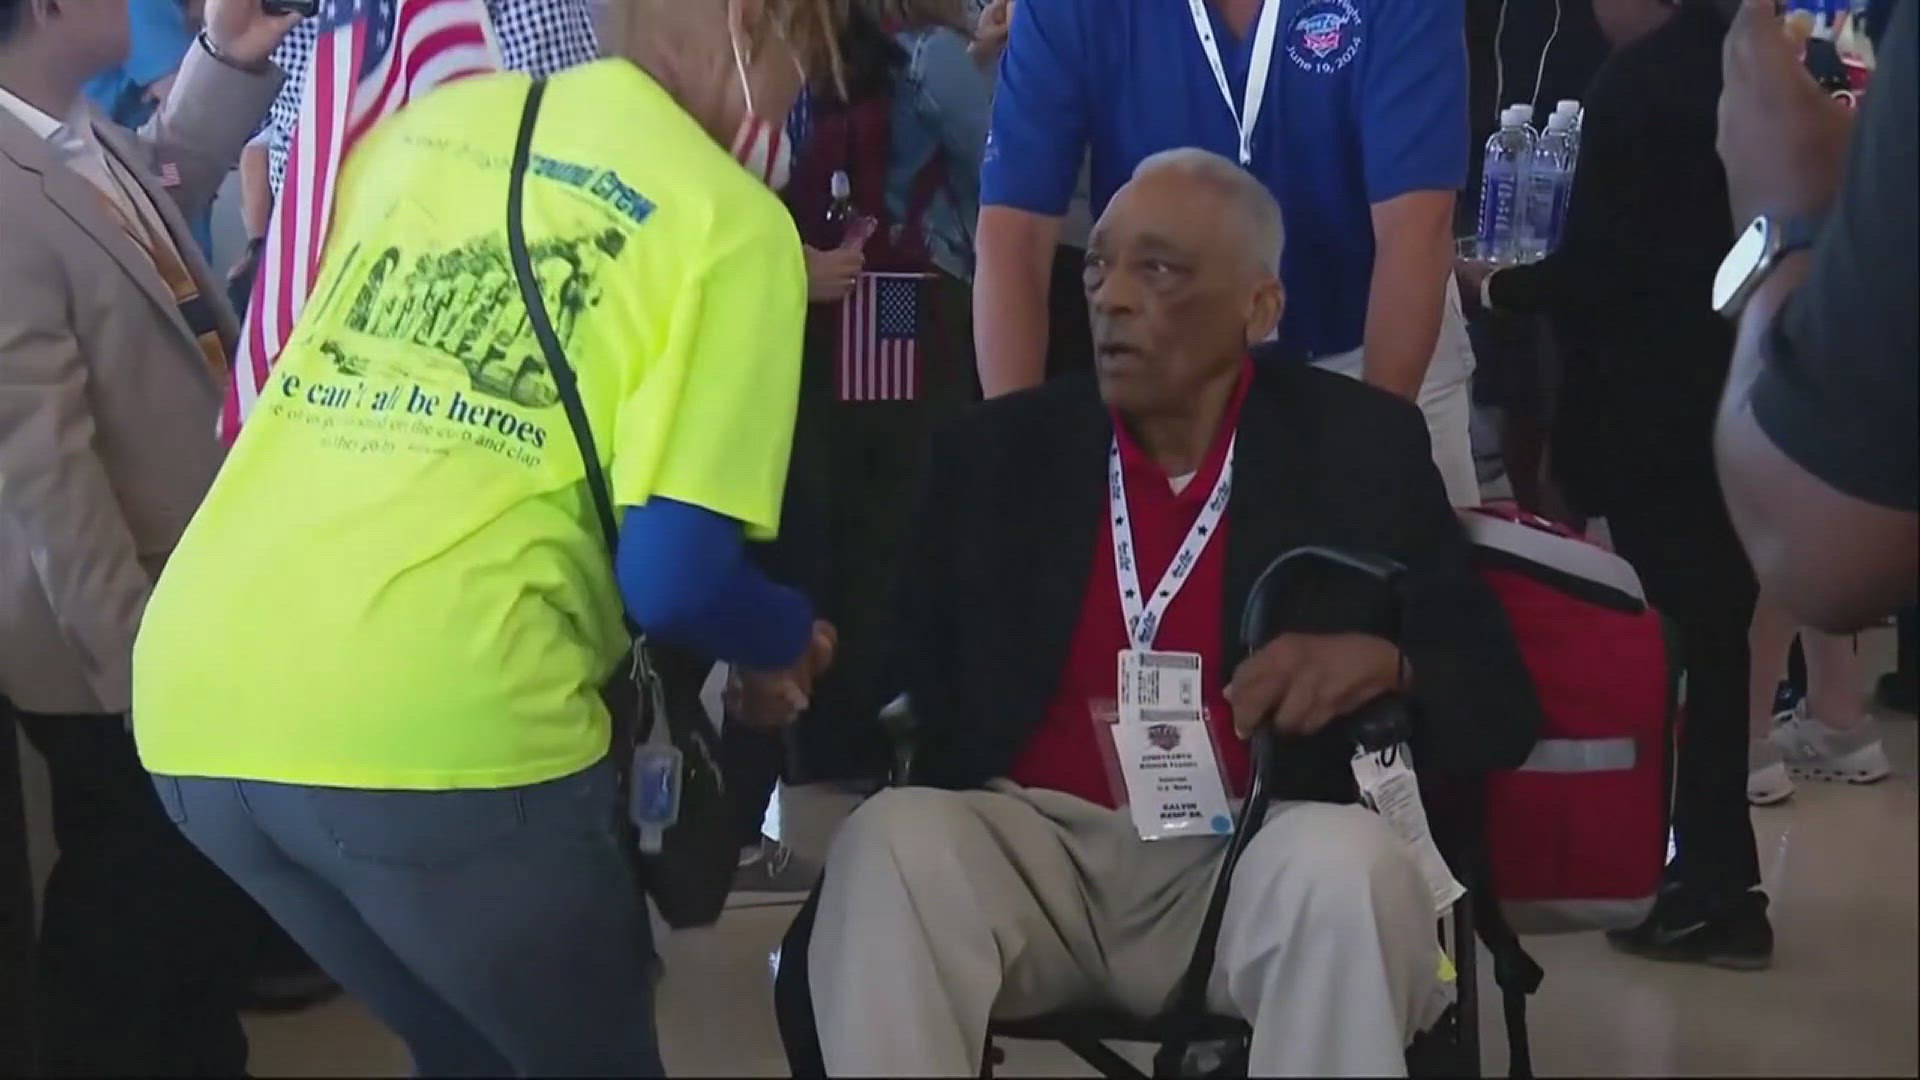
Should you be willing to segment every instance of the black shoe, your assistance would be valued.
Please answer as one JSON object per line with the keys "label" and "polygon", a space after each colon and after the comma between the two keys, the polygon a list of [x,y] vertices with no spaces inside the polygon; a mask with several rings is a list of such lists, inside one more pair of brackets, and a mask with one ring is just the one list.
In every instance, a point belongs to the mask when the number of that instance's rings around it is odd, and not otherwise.
{"label": "black shoe", "polygon": [[1777,684],[1771,716],[1795,711],[1805,696],[1805,691],[1789,680],[1784,679]]}
{"label": "black shoe", "polygon": [[1728,897],[1710,898],[1680,887],[1665,889],[1647,919],[1637,928],[1607,932],[1608,941],[1619,951],[1650,959],[1697,963],[1743,971],[1766,970],[1771,964],[1775,936],[1767,916],[1768,898],[1756,889]]}

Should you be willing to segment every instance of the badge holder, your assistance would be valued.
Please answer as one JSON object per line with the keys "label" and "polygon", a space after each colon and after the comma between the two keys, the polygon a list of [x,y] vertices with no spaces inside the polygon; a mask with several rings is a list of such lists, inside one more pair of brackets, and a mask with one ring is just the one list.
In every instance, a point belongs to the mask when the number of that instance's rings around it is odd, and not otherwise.
{"label": "badge holder", "polygon": [[1226,782],[1204,702],[1201,656],[1190,653],[1129,650],[1119,653],[1119,697],[1116,721],[1111,727],[1115,756],[1119,764],[1129,811],[1141,840],[1154,841],[1187,837],[1225,837],[1234,829]]}

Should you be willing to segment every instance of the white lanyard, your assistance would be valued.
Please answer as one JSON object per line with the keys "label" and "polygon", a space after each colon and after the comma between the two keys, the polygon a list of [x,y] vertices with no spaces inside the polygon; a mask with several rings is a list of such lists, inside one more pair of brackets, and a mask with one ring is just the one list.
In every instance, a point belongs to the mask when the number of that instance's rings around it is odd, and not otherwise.
{"label": "white lanyard", "polygon": [[1189,0],[1194,25],[1221,94],[1238,127],[1239,141],[1239,164],[1250,169],[1253,163],[1252,146],[1254,132],[1261,110],[1268,81],[1277,26],[1282,0],[1264,0],[1256,28],[1243,105],[1236,107],[1206,5],[1206,0]]}
{"label": "white lanyard", "polygon": [[1236,436],[1229,444],[1219,477],[1188,534],[1150,597],[1142,593],[1138,576],[1137,551],[1132,532],[1119,445],[1116,437],[1110,451],[1110,511],[1113,521],[1113,543],[1122,609],[1132,649],[1150,651],[1168,606],[1186,582],[1203,551],[1216,534],[1229,502]]}

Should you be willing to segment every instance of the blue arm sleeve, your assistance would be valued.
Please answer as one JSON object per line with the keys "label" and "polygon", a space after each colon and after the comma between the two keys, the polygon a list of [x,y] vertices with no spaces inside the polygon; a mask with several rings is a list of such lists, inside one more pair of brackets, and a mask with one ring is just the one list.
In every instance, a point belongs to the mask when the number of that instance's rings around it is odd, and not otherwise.
{"label": "blue arm sleeve", "polygon": [[194,35],[177,0],[135,0],[130,6],[130,50],[122,69],[132,82],[144,89],[178,69],[194,41]]}
{"label": "blue arm sleeve", "polygon": [[1045,3],[1017,2],[1007,48],[1002,57],[981,174],[981,200],[984,205],[1002,205],[1043,215],[1064,215],[1072,197],[1084,155],[1089,126],[1086,59],[1081,22],[1083,3],[1054,0]]}
{"label": "blue arm sleeve", "polygon": [[1449,0],[1380,0],[1369,6],[1369,36],[1360,62],[1359,105],[1368,202],[1377,204],[1414,191],[1457,191],[1466,181],[1469,163],[1468,66],[1463,5]]}
{"label": "blue arm sleeve", "polygon": [[814,616],[810,603],[800,593],[767,580],[745,557],[743,523],[699,506],[656,497],[643,506],[626,508],[615,568],[628,613],[649,635],[724,661],[762,670],[781,669],[798,661],[809,644]]}

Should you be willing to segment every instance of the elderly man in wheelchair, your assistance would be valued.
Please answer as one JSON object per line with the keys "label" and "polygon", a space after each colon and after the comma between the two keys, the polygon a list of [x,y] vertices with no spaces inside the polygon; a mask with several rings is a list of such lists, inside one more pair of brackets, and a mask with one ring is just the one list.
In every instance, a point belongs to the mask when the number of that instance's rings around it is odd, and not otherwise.
{"label": "elderly man in wheelchair", "polygon": [[[1473,773],[1520,763],[1540,719],[1505,616],[1469,567],[1469,551],[1432,463],[1422,415],[1409,403],[1262,346],[1282,315],[1280,211],[1262,185],[1228,161],[1198,150],[1150,158],[1112,201],[1092,236],[1085,273],[1098,361],[1095,375],[989,403],[937,442],[912,545],[906,553],[901,678],[916,720],[912,785],[883,790],[853,813],[833,843],[814,909],[805,965],[819,1046],[830,1075],[980,1075],[991,1024],[1081,1009],[1152,1018],[1171,1009],[1206,922],[1218,941],[1194,1010],[1244,1019],[1252,1033],[1246,1066],[1253,1075],[1399,1074],[1409,1042],[1448,1007],[1434,927],[1444,885],[1387,819],[1357,803],[1367,772],[1355,763],[1354,735],[1336,720],[1396,694],[1412,715],[1410,752],[1425,771]],[[1359,569],[1294,564],[1259,582],[1280,554],[1313,545],[1367,554]],[[1264,820],[1234,824],[1258,756],[1271,803]],[[1251,594],[1273,597],[1254,649],[1243,643],[1242,601]],[[1210,900],[1229,853],[1239,856],[1210,921]]]}

